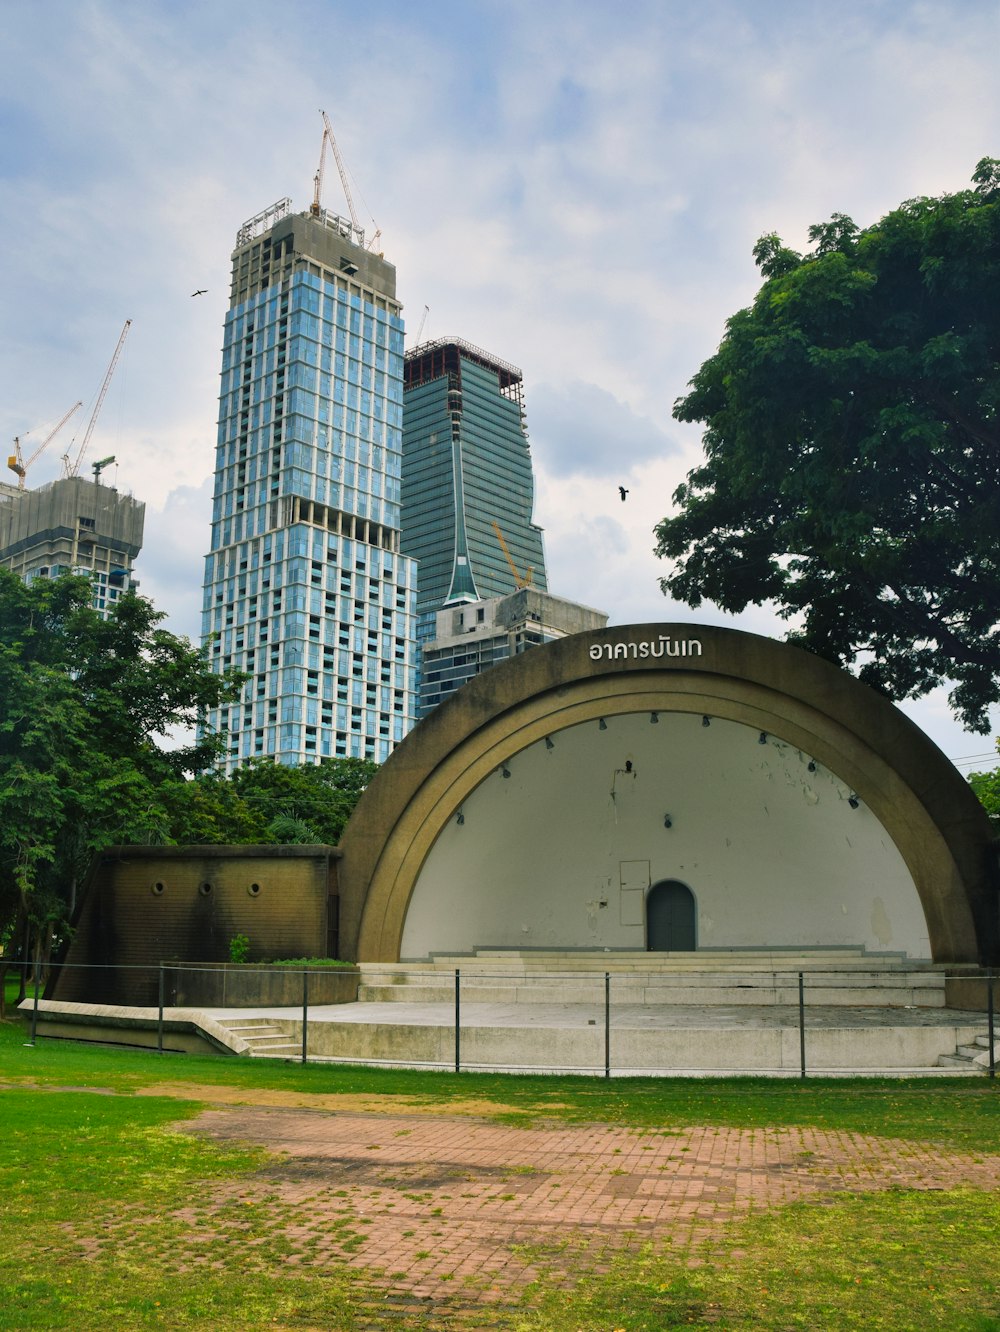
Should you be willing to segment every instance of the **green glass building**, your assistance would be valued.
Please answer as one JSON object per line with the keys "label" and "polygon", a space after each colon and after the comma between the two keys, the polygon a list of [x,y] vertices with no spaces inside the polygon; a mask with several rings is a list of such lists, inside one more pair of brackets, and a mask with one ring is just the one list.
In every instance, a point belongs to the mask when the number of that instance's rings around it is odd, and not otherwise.
{"label": "green glass building", "polygon": [[404,407],[401,537],[401,553],[418,560],[417,589],[418,640],[424,641],[433,635],[435,615],[444,606],[503,596],[526,586],[548,590],[541,530],[532,520],[534,484],[524,413],[521,370],[462,340],[451,338],[418,345],[404,357]]}

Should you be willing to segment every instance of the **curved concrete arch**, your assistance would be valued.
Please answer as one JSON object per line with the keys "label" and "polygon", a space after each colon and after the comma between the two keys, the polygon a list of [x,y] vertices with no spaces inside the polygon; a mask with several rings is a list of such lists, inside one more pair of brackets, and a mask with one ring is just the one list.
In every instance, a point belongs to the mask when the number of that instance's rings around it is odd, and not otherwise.
{"label": "curved concrete arch", "polygon": [[[516,829],[517,783],[501,776],[536,746],[555,747],[583,727],[613,726],[634,745],[647,743],[633,720],[645,713],[670,719],[676,734],[678,717],[704,717],[758,733],[787,752],[784,766],[809,759],[870,811],[908,871],[922,910],[932,957],[941,962],[992,961],[996,955],[996,876],[989,823],[972,791],[931,741],[890,703],[830,663],[794,647],[740,631],[684,624],[644,625],[581,634],[530,650],[475,679],[411,732],[371,783],[344,833],[340,871],[342,952],[363,961],[398,961],[411,899],[431,856],[465,804],[474,800],[483,814],[465,846],[474,847],[492,808]],[[573,813],[553,800],[546,805],[553,840],[574,838]]]}

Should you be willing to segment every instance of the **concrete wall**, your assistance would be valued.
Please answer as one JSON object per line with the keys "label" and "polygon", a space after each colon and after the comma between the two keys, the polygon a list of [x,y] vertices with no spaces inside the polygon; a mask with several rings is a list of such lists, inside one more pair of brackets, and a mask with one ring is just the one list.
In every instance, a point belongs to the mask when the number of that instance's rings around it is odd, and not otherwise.
{"label": "concrete wall", "polygon": [[914,883],[895,845],[867,805],[850,806],[851,788],[793,746],[738,723],[717,719],[705,728],[700,714],[663,713],[654,725],[647,711],[588,722],[551,733],[552,749],[540,740],[508,760],[509,779],[497,770],[462,802],[462,824],[453,817],[443,828],[416,880],[400,945],[403,959],[423,958],[433,951],[468,951],[476,947],[646,948],[645,895],[652,883],[675,878],[689,885],[697,905],[697,942],[702,947],[852,945],[930,957],[927,927]]}
{"label": "concrete wall", "polygon": [[[830,663],[789,645],[737,631],[685,623],[628,626],[579,634],[532,650],[477,677],[415,728],[368,787],[344,834],[340,867],[342,951],[358,961],[394,961],[463,940],[468,947],[508,942],[575,947],[639,938],[638,894],[644,882],[672,876],[688,884],[697,900],[701,944],[860,943],[944,962],[995,963],[998,957],[998,874],[990,822],[966,782],[928,738],[885,699]],[[618,883],[617,925],[610,894]]]}

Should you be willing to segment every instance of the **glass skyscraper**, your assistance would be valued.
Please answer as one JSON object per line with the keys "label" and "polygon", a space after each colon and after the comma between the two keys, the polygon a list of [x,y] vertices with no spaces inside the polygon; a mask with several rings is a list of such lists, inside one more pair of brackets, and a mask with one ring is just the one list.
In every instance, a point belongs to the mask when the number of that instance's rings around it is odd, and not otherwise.
{"label": "glass skyscraper", "polygon": [[414,723],[416,565],[400,548],[404,334],[392,265],[365,246],[363,231],[326,209],[293,214],[286,198],[242,226],[233,252],[230,308],[225,324],[211,545],[204,579],[203,630],[216,669],[236,668],[249,674],[240,702],[209,715],[206,724],[227,734],[226,768],[262,755],[290,765],[347,755],[383,761]]}
{"label": "glass skyscraper", "polygon": [[534,483],[525,423],[521,371],[461,339],[444,339],[418,346],[406,354],[402,506],[402,550],[419,561],[418,636],[422,642],[434,635],[435,615],[444,606],[502,596],[527,585],[546,592],[547,585],[541,529],[532,522]]}

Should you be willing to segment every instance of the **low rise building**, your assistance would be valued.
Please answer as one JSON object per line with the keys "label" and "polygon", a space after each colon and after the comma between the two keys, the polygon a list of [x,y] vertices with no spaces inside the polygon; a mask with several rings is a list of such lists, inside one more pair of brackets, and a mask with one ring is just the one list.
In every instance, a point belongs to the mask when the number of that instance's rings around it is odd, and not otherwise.
{"label": "low rise building", "polygon": [[608,614],[550,594],[535,587],[525,587],[505,596],[451,603],[436,614],[434,638],[423,646],[418,716],[424,717],[462,685],[489,668],[532,647],[577,633],[606,627]]}

